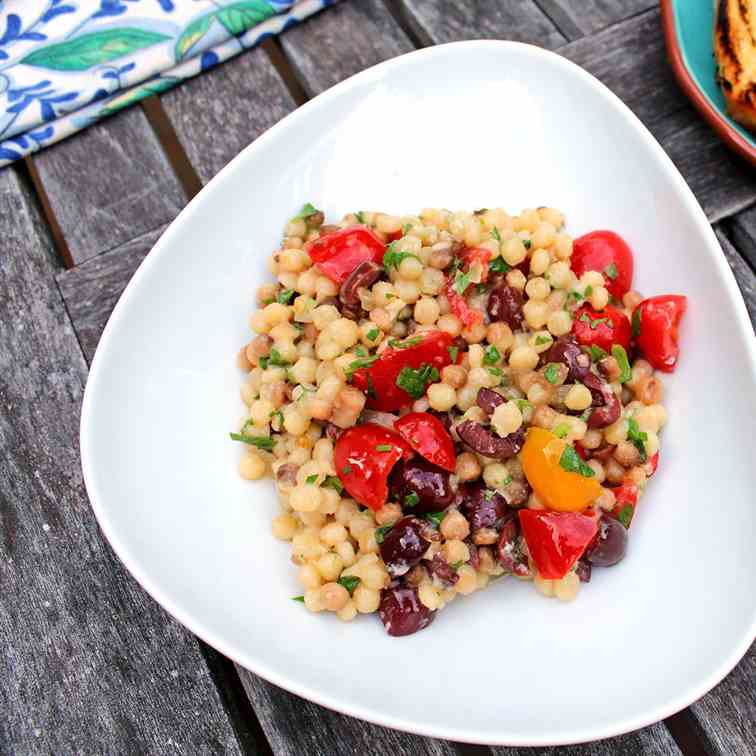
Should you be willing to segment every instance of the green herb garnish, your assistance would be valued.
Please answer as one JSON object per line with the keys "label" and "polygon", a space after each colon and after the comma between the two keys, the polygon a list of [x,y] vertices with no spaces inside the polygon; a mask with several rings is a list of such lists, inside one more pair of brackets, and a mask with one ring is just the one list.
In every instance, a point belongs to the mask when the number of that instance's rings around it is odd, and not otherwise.
{"label": "green herb garnish", "polygon": [[618,364],[620,370],[619,383],[627,383],[632,377],[632,372],[626,351],[621,345],[616,344],[612,346],[612,354]]}
{"label": "green herb garnish", "polygon": [[564,450],[560,458],[559,464],[565,470],[569,472],[573,472],[587,478],[594,477],[595,473],[593,469],[583,461],[572,446],[567,445]]}
{"label": "green herb garnish", "polygon": [[448,347],[448,351],[453,364],[456,364],[459,352],[459,347],[455,346],[450,346],[452,347]]}
{"label": "green herb garnish", "polygon": [[427,363],[423,363],[421,367],[417,369],[406,367],[403,368],[396,379],[396,385],[408,393],[414,399],[420,399],[425,393],[427,384],[438,381],[440,377],[437,368]]}
{"label": "green herb garnish", "polygon": [[633,518],[634,513],[634,509],[631,504],[627,504],[620,509],[617,514],[617,518],[626,529],[628,529]]}
{"label": "green herb garnish", "polygon": [[557,363],[549,363],[546,367],[544,371],[544,377],[549,383],[553,385],[557,383],[559,376],[559,372]]}
{"label": "green herb garnish", "polygon": [[495,494],[494,490],[486,489],[483,493],[483,497],[485,500],[490,502],[493,498]]}
{"label": "green herb garnish", "polygon": [[601,323],[607,323],[609,328],[614,328],[609,317],[598,318],[594,320],[585,312],[583,312],[579,319],[580,321],[585,322],[589,324],[591,330],[595,330]]}
{"label": "green herb garnish", "polygon": [[314,474],[307,477],[305,482],[307,483],[305,484],[312,484],[316,483],[318,478],[318,474]]}
{"label": "green herb garnish", "polygon": [[616,264],[613,262],[608,265],[608,266],[604,268],[603,272],[612,280],[616,280],[618,276],[618,270]]}
{"label": "green herb garnish", "polygon": [[641,326],[641,311],[639,307],[637,307],[632,316],[631,326],[633,338],[638,338],[640,334]]}
{"label": "green herb garnish", "polygon": [[293,219],[305,219],[319,212],[310,202],[305,203],[299,213],[295,215]]}
{"label": "green herb garnish", "polygon": [[494,226],[491,230],[490,232],[491,236],[499,242],[501,242],[501,237],[497,227]]}
{"label": "green herb garnish", "polygon": [[486,369],[492,376],[496,377],[500,377],[502,376],[502,372],[501,368],[495,367],[487,367]]}
{"label": "green herb garnish", "polygon": [[363,214],[363,211],[358,211],[354,213],[354,214],[357,219],[359,223],[364,224],[365,222]]}
{"label": "green herb garnish", "polygon": [[284,289],[277,294],[276,300],[278,303],[288,305],[293,298],[297,293],[292,289]]}
{"label": "green herb garnish", "polygon": [[393,525],[387,525],[379,527],[375,531],[375,537],[376,543],[380,544],[383,543],[386,534],[392,529]]}
{"label": "green herb garnish", "polygon": [[304,603],[305,600],[303,595],[298,596],[292,597],[292,600],[295,601],[302,603]]}
{"label": "green herb garnish", "polygon": [[411,223],[407,223],[403,225],[403,235],[405,235],[412,229],[412,225]]}
{"label": "green herb garnish", "polygon": [[592,285],[588,285],[585,290],[584,295],[587,298],[591,296],[593,292],[593,288]]}
{"label": "green herb garnish", "polygon": [[443,520],[445,516],[445,512],[441,511],[439,512],[426,513],[423,517],[427,520],[436,528],[438,528]]}
{"label": "green herb garnish", "polygon": [[254,446],[259,449],[267,451],[272,451],[275,445],[275,440],[269,436],[252,436],[239,433],[229,433],[231,440],[242,442]]}
{"label": "green herb garnish", "polygon": [[532,241],[529,239],[523,239],[522,241],[524,246],[526,250],[530,249],[532,245]]}
{"label": "green herb garnish", "polygon": [[360,369],[370,367],[373,363],[379,359],[379,355],[375,355],[369,357],[361,358],[354,361],[345,369],[345,375],[348,381],[350,380],[355,372]]}
{"label": "green herb garnish", "polygon": [[631,417],[628,421],[628,428],[627,439],[636,447],[640,454],[641,460],[644,463],[647,459],[647,454],[645,448],[645,443],[648,438],[648,434],[641,431],[636,420]]}
{"label": "green herb garnish", "polygon": [[373,328],[368,332],[366,336],[368,340],[373,341],[374,341],[378,338],[379,334],[379,329],[375,328]]}
{"label": "green herb garnish", "polygon": [[498,273],[507,273],[511,268],[502,257],[496,257],[490,262],[489,269],[491,272]]}
{"label": "green herb garnish", "polygon": [[388,273],[392,267],[398,270],[401,263],[404,259],[411,258],[420,259],[417,255],[396,250],[397,241],[394,241],[389,244],[384,254],[383,260],[383,264],[386,271]]}
{"label": "green herb garnish", "polygon": [[390,452],[394,448],[393,445],[389,444],[380,444],[375,447],[376,451],[381,452]]}
{"label": "green herb garnish", "polygon": [[455,278],[452,287],[458,294],[463,295],[470,284],[470,272],[464,273],[461,271],[456,271]]}
{"label": "green herb garnish", "polygon": [[345,465],[342,469],[342,474],[347,475],[351,473],[352,469],[353,468],[349,465]]}
{"label": "green herb garnish", "polygon": [[337,582],[345,588],[349,592],[350,596],[353,595],[354,591],[360,582],[360,578],[356,576],[344,576],[339,578]]}
{"label": "green herb garnish", "polygon": [[561,423],[554,428],[553,432],[558,438],[562,439],[566,437],[570,431],[570,426],[566,423]]}
{"label": "green herb garnish", "polygon": [[456,571],[458,571],[460,567],[464,564],[465,564],[464,560],[460,560],[450,564],[449,566]]}
{"label": "green herb garnish", "polygon": [[591,358],[593,362],[597,362],[606,357],[607,353],[601,348],[595,345],[591,345],[589,351]]}
{"label": "green herb garnish", "polygon": [[576,290],[569,292],[569,296],[571,296],[576,300],[574,301],[578,302],[583,299],[584,299],[584,295],[580,292]]}
{"label": "green herb garnish", "polygon": [[404,349],[412,347],[420,344],[423,340],[421,336],[417,336],[406,340],[392,339],[389,340],[389,346],[395,349]]}
{"label": "green herb garnish", "polygon": [[551,343],[553,340],[551,336],[542,335],[538,335],[535,340],[535,345],[538,346],[546,344]]}
{"label": "green herb garnish", "polygon": [[525,409],[532,408],[532,404],[528,400],[524,399],[516,399],[515,402],[521,414]]}
{"label": "green herb garnish", "polygon": [[415,507],[419,501],[419,497],[417,493],[412,491],[406,495],[404,499],[404,505],[409,508]]}
{"label": "green herb garnish", "polygon": [[324,488],[329,488],[333,489],[339,493],[343,492],[343,485],[340,480],[337,476],[327,476],[324,481],[320,486]]}
{"label": "green herb garnish", "polygon": [[369,354],[367,350],[363,346],[359,345],[357,345],[354,350],[355,354],[359,357],[367,357]]}
{"label": "green herb garnish", "polygon": [[261,367],[265,369],[269,366],[287,367],[291,364],[283,359],[279,352],[276,348],[272,348],[268,357],[261,357],[259,361]]}
{"label": "green herb garnish", "polygon": [[483,362],[484,365],[495,365],[501,359],[501,355],[498,350],[494,345],[489,345],[486,349],[484,353]]}

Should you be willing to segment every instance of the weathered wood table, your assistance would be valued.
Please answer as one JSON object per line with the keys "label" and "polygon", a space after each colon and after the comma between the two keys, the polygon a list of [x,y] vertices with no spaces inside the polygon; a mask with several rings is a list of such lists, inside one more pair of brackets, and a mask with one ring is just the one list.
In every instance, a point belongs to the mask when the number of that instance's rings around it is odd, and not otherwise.
{"label": "weathered wood table", "polygon": [[[467,38],[512,38],[554,49],[593,72],[638,114],[679,167],[711,220],[754,320],[756,316],[756,173],[728,152],[684,99],[666,65],[658,10],[652,0],[345,0],[309,21],[160,97],[151,99],[0,173],[0,212],[3,236],[0,257],[0,625],[0,752],[5,754],[134,753],[371,754],[524,754],[528,749],[474,747],[402,734],[345,717],[286,693],[223,658],[166,615],[126,573],[100,535],[84,491],[78,453],[78,418],[87,369],[108,314],[136,267],[186,202],[248,143],[304,101],[362,68],[418,47]],[[641,731],[598,743],[561,749],[535,749],[537,754],[756,754],[756,653],[753,649],[722,683],[686,711]]]}

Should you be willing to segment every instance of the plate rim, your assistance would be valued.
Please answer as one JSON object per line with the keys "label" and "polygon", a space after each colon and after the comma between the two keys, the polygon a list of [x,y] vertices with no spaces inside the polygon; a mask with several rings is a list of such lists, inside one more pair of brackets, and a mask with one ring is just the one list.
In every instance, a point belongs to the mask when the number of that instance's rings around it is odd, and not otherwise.
{"label": "plate rim", "polygon": [[[227,643],[167,595],[163,587],[149,577],[110,521],[94,476],[94,446],[90,438],[95,390],[100,382],[101,365],[110,349],[111,335],[142,278],[148,275],[157,258],[167,250],[182,223],[198,212],[199,199],[204,193],[215,191],[246,153],[262,149],[279,133],[350,89],[379,72],[405,66],[408,59],[420,59],[461,53],[466,49],[484,48],[506,50],[514,48],[568,70],[570,74],[584,79],[604,100],[610,101],[646,143],[661,168],[678,188],[683,205],[691,214],[692,221],[710,248],[721,251],[709,222],[694,195],[671,160],[638,117],[603,83],[583,68],[557,53],[526,43],[501,40],[467,40],[428,47],[403,54],[361,71],[335,85],[293,111],[242,150],[183,208],[138,267],[116,304],[104,329],[91,365],[82,403],[80,426],[80,450],[83,476],[90,503],[100,528],[118,557],[144,590],[188,630],[239,665],[277,686],[327,708],[381,726],[422,736],[483,745],[550,746],[584,743],[624,734],[651,725],[676,713],[700,698],[723,679],[743,657],[756,637],[756,608],[741,643],[733,648],[712,671],[694,687],[645,713],[608,725],[535,735],[511,730],[485,734],[461,728],[429,725],[382,713],[369,706],[349,701],[298,681],[268,666],[263,657],[253,658],[243,649]],[[712,255],[712,263],[719,271],[727,294],[735,300],[736,322],[742,336],[748,336],[751,328],[745,305],[731,270],[721,253]],[[751,376],[756,384],[756,344],[744,337],[751,366]]]}
{"label": "plate rim", "polygon": [[689,69],[679,39],[675,0],[660,0],[663,30],[669,62],[678,83],[686,96],[722,140],[735,152],[756,167],[756,147],[752,145],[735,129],[726,115],[712,103],[708,96],[700,89]]}

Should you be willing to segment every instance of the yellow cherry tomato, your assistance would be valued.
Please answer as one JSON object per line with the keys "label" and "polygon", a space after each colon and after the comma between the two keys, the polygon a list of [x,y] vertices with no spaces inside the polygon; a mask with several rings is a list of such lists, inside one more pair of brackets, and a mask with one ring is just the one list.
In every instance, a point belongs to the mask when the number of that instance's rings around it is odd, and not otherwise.
{"label": "yellow cherry tomato", "polygon": [[[594,477],[586,477],[577,472],[570,471],[561,465],[562,456],[568,446],[566,442],[547,430],[532,426],[528,431],[526,440],[521,455],[522,466],[526,477],[531,486],[546,507],[555,511],[576,512],[583,510],[601,494],[601,487]],[[568,452],[569,457],[575,458]]]}

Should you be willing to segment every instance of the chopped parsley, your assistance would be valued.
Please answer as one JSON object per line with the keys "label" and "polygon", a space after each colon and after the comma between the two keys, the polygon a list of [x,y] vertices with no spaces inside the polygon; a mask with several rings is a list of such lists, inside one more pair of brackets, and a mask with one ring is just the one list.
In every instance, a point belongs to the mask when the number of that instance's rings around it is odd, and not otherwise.
{"label": "chopped parsley", "polygon": [[375,530],[375,537],[376,543],[380,544],[383,543],[386,534],[392,529],[393,525],[386,525],[380,527]]}
{"label": "chopped parsley", "polygon": [[337,476],[327,476],[324,481],[321,485],[321,487],[326,488],[331,488],[340,493],[343,491],[343,485],[340,480]]}
{"label": "chopped parsley", "polygon": [[554,428],[553,432],[558,438],[562,439],[566,437],[570,431],[570,426],[566,423],[561,423]]}
{"label": "chopped parsley", "polygon": [[412,253],[397,251],[396,246],[397,242],[395,241],[389,244],[384,254],[383,260],[383,264],[386,271],[388,273],[392,267],[398,270],[400,265],[403,260],[409,258],[420,259],[418,256]]}
{"label": "chopped parsley", "polygon": [[493,345],[489,345],[486,349],[484,353],[483,362],[484,365],[489,366],[494,365],[501,359],[501,355],[497,348]]}
{"label": "chopped parsley", "polygon": [[344,370],[348,382],[350,380],[355,372],[360,369],[370,367],[373,363],[379,359],[379,355],[373,355],[375,356],[366,357],[355,360]]}
{"label": "chopped parsley", "polygon": [[276,301],[281,304],[289,304],[291,300],[292,300],[296,293],[293,289],[284,289],[277,294]]}
{"label": "chopped parsley", "polygon": [[318,478],[318,474],[313,474],[309,476],[305,479],[306,484],[312,484],[316,483]]}
{"label": "chopped parsley", "polygon": [[435,528],[439,527],[445,516],[444,510],[439,512],[433,512],[425,514],[424,518],[430,522]]}
{"label": "chopped parsley", "polygon": [[496,257],[490,262],[489,269],[491,272],[498,273],[507,273],[511,268],[502,257]]}
{"label": "chopped parsley", "polygon": [[349,592],[350,596],[353,595],[354,591],[360,582],[360,578],[356,576],[343,576],[338,579],[338,584],[344,587]]}
{"label": "chopped parsley", "polygon": [[559,461],[560,466],[566,471],[576,473],[586,478],[590,478],[595,476],[594,470],[582,460],[576,451],[572,446],[567,445],[562,454]]}
{"label": "chopped parsley", "polygon": [[641,460],[644,463],[647,459],[647,455],[645,447],[645,442],[647,441],[648,437],[647,433],[641,431],[636,420],[631,417],[628,421],[628,428],[627,439],[636,447],[640,454]]}
{"label": "chopped parsley", "polygon": [[458,294],[463,295],[470,284],[470,272],[465,273],[458,270],[455,275],[454,281],[452,287]]}
{"label": "chopped parsley", "polygon": [[631,326],[632,330],[632,334],[633,338],[638,338],[640,334],[641,324],[641,311],[639,306],[634,312],[632,316]]}
{"label": "chopped parsley", "polygon": [[412,225],[411,223],[407,223],[405,224],[404,224],[402,229],[403,233],[403,235],[405,235],[412,229]]}
{"label": "chopped parsley", "polygon": [[551,343],[553,340],[551,336],[545,335],[538,335],[535,340],[535,345],[538,346]]}
{"label": "chopped parsley", "polygon": [[612,280],[616,280],[618,276],[618,270],[615,262],[611,262],[608,266],[604,268],[603,272]]}
{"label": "chopped parsley", "polygon": [[292,600],[297,602],[304,603],[305,600],[303,595],[299,595],[299,596],[292,597]]}
{"label": "chopped parsley", "polygon": [[524,399],[516,399],[515,402],[518,408],[521,413],[526,409],[532,408],[532,404],[528,400]]}
{"label": "chopped parsley", "polygon": [[632,373],[627,354],[625,349],[620,345],[616,344],[612,346],[612,354],[618,364],[620,370],[619,383],[625,383],[632,378]]}
{"label": "chopped parsley", "polygon": [[553,385],[557,383],[559,376],[559,372],[557,363],[549,363],[546,367],[544,371],[544,377],[549,383]]}
{"label": "chopped parsley", "polygon": [[375,447],[376,451],[381,452],[390,452],[394,448],[392,444],[380,444]]}
{"label": "chopped parsley", "polygon": [[283,359],[279,352],[276,348],[272,348],[268,357],[260,357],[259,363],[261,368],[265,369],[269,366],[273,366],[286,367],[290,366],[290,363]]}
{"label": "chopped parsley", "polygon": [[590,356],[593,362],[597,362],[604,358],[608,355],[602,348],[595,345],[591,345],[589,350]]}
{"label": "chopped parsley", "polygon": [[342,474],[347,475],[351,473],[352,469],[353,468],[349,465],[345,465],[342,469]]}
{"label": "chopped parsley", "polygon": [[490,366],[485,369],[490,373],[488,374],[490,374],[495,377],[500,377],[502,376],[502,372],[501,368],[495,367],[490,367]]}
{"label": "chopped parsley", "polygon": [[501,237],[497,227],[494,226],[491,230],[490,232],[492,237],[498,241],[499,242],[501,242]]}
{"label": "chopped parsley", "polygon": [[427,363],[423,363],[421,367],[417,369],[406,367],[403,368],[396,379],[396,385],[408,393],[414,399],[420,399],[425,393],[427,384],[438,381],[440,377],[437,368]]}
{"label": "chopped parsley", "polygon": [[299,213],[294,216],[293,220],[300,219],[305,219],[319,212],[310,202],[305,203]]}
{"label": "chopped parsley", "polygon": [[601,323],[606,323],[608,328],[612,329],[613,327],[611,320],[608,317],[598,318],[594,320],[585,312],[583,312],[579,319],[580,321],[585,322],[589,324],[591,330],[595,330]]}
{"label": "chopped parsley", "polygon": [[591,296],[593,292],[593,288],[592,285],[588,285],[585,290],[584,295],[587,298]]}
{"label": "chopped parsley", "polygon": [[420,335],[406,340],[392,339],[389,340],[389,346],[395,349],[404,349],[416,346],[421,343],[423,339]]}
{"label": "chopped parsley", "polygon": [[413,491],[409,492],[404,498],[404,505],[409,508],[415,507],[419,501],[419,497],[417,493]]}
{"label": "chopped parsley", "polygon": [[483,493],[483,497],[485,500],[490,502],[493,498],[495,494],[494,490],[486,489]]}
{"label": "chopped parsley", "polygon": [[356,346],[354,350],[355,354],[359,357],[367,357],[369,354],[365,347],[364,347],[360,345]]}
{"label": "chopped parsley", "polygon": [[275,444],[275,440],[269,436],[254,436],[238,433],[230,433],[230,438],[235,441],[239,441],[254,446],[259,449],[267,451],[272,451]]}
{"label": "chopped parsley", "polygon": [[270,413],[271,424],[277,425],[279,429],[283,427],[284,419],[283,413],[280,409],[274,411]]}
{"label": "chopped parsley", "polygon": [[576,290],[569,292],[569,296],[573,297],[576,301],[577,302],[578,302],[584,298],[584,295],[580,292]]}
{"label": "chopped parsley", "polygon": [[449,346],[448,350],[452,363],[456,363],[458,357],[459,351],[459,347],[455,346]]}
{"label": "chopped parsley", "polygon": [[529,239],[523,239],[522,241],[524,246],[526,250],[530,249],[532,245],[532,241]]}
{"label": "chopped parsley", "polygon": [[634,513],[634,509],[631,504],[627,504],[619,510],[617,514],[617,518],[624,527],[628,529],[633,518]]}
{"label": "chopped parsley", "polygon": [[364,224],[365,222],[363,214],[363,211],[358,211],[354,213],[354,214],[357,219],[359,223]]}
{"label": "chopped parsley", "polygon": [[376,399],[377,397],[372,377],[369,372],[367,375],[367,395],[371,398]]}
{"label": "chopped parsley", "polygon": [[367,339],[370,341],[374,341],[378,338],[379,334],[379,329],[376,328],[372,328],[366,335]]}
{"label": "chopped parsley", "polygon": [[511,483],[513,479],[512,475],[508,474],[505,479],[501,482],[501,486],[502,488],[507,486]]}
{"label": "chopped parsley", "polygon": [[465,564],[464,560],[459,560],[449,565],[453,570],[458,571],[460,567],[464,564]]}

